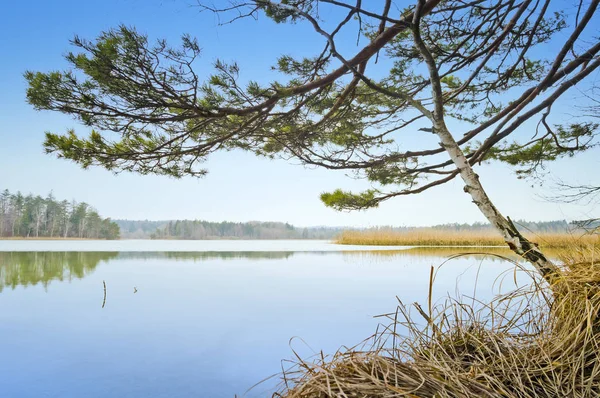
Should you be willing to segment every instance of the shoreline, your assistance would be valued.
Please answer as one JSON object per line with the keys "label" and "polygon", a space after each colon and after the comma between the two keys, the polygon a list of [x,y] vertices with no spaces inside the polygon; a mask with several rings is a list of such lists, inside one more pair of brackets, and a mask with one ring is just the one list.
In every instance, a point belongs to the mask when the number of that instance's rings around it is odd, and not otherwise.
{"label": "shoreline", "polygon": [[[104,240],[110,240],[108,239],[81,238],[70,237],[66,238],[62,237],[0,237],[0,241],[21,241],[19,240],[26,241],[83,241]],[[117,240],[119,239],[114,239]]]}

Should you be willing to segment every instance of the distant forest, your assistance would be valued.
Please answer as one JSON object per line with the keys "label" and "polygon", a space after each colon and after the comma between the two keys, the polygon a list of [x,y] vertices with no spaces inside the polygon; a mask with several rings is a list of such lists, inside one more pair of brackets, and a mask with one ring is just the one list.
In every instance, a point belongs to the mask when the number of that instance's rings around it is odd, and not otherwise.
{"label": "distant forest", "polygon": [[102,218],[95,209],[85,202],[80,202],[63,200],[59,201],[50,193],[45,198],[40,196],[24,195],[20,192],[12,193],[5,189],[0,194],[0,237],[31,237],[106,239],[120,239],[119,226],[108,218]]}
{"label": "distant forest", "polygon": [[[197,240],[220,239],[331,239],[346,230],[368,230],[397,231],[430,230],[472,231],[492,232],[493,228],[488,223],[460,224],[446,224],[427,227],[386,226],[366,228],[330,227],[296,227],[288,223],[276,222],[213,222],[198,220],[137,221],[127,220],[112,220],[108,218],[102,218],[94,208],[85,202],[58,200],[51,193],[44,197],[4,190],[0,192],[0,237],[28,237],[110,239],[174,239]],[[537,222],[517,221],[516,225],[522,230],[540,233],[562,233],[578,229],[577,225],[559,219],[559,221]]]}
{"label": "distant forest", "polygon": [[215,239],[330,239],[342,231],[342,228],[319,227],[298,228],[287,223],[275,222],[260,222],[256,221],[239,223],[233,222],[213,222],[197,220],[145,221],[115,220],[121,230],[121,237],[127,239],[183,239],[192,240]]}
{"label": "distant forest", "polygon": [[[182,239],[193,240],[216,239],[332,239],[343,231],[359,228],[336,227],[296,227],[288,223],[274,222],[260,222],[256,221],[239,223],[233,222],[213,222],[198,220],[136,221],[127,220],[114,220],[119,226],[121,230],[121,237],[127,239]],[[427,227],[399,227],[387,226],[368,228],[360,228],[362,230],[402,231],[425,230],[477,231],[486,232],[491,232],[495,231],[488,223],[475,223],[473,224],[446,224]],[[537,222],[517,221],[516,224],[521,230],[539,233],[564,233],[576,229],[576,226],[563,220],[556,221]]]}
{"label": "distant forest", "polygon": [[[488,223],[477,222],[472,224],[463,223],[461,224],[457,223],[443,224],[427,227],[383,227],[371,228],[371,230],[387,230],[400,231],[425,230],[462,231],[466,231],[475,232],[479,231],[484,232],[497,230]],[[528,231],[538,233],[546,233],[550,234],[555,233],[563,233],[571,231],[578,228],[575,224],[562,220],[535,222],[526,221],[522,220],[514,221],[514,222],[518,229],[524,232]]]}

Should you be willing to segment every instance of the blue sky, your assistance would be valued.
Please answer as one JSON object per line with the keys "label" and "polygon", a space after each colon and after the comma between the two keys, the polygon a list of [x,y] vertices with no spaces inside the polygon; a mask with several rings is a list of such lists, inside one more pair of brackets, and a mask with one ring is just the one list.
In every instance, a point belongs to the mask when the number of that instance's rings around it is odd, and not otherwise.
{"label": "blue sky", "polygon": [[[26,84],[22,75],[25,70],[46,71],[66,68],[63,54],[72,49],[68,42],[75,34],[92,40],[100,31],[122,24],[135,26],[152,38],[166,38],[175,44],[183,32],[196,36],[203,50],[199,71],[204,74],[217,57],[239,63],[245,77],[263,80],[269,80],[270,68],[279,53],[313,55],[314,45],[322,40],[306,25],[274,25],[263,18],[258,22],[247,20],[220,27],[215,15],[200,12],[184,0],[107,0],[100,2],[58,0],[53,1],[14,2],[4,7],[0,19],[0,52],[3,56],[0,72],[0,189],[45,195],[52,190],[57,198],[85,201],[96,207],[102,215],[114,218],[149,219],[199,218],[214,221],[226,220],[237,221],[259,220],[284,221],[299,225],[336,225],[359,226],[388,225],[429,225],[438,223],[483,221],[482,216],[464,193],[459,180],[417,196],[397,198],[366,212],[340,213],[324,207],[318,199],[319,193],[337,188],[357,190],[368,187],[364,182],[351,179],[340,173],[306,167],[280,160],[268,160],[238,151],[215,154],[206,164],[210,174],[202,179],[185,178],[177,180],[164,177],[123,174],[116,175],[101,169],[81,170],[77,165],[43,154],[42,146],[44,131],[62,132],[71,127],[82,133],[88,132],[68,116],[46,112],[36,112],[25,101]],[[502,212],[516,219],[541,220],[586,218],[600,215],[596,205],[567,205],[548,202],[541,197],[550,192],[551,182],[544,187],[532,187],[530,182],[516,179],[509,166],[494,164],[478,169],[482,182]],[[550,168],[552,178],[561,178],[571,182],[600,184],[598,149],[574,159],[561,160]],[[349,41],[345,49],[349,52],[354,43]],[[410,140],[421,139],[416,132]]]}

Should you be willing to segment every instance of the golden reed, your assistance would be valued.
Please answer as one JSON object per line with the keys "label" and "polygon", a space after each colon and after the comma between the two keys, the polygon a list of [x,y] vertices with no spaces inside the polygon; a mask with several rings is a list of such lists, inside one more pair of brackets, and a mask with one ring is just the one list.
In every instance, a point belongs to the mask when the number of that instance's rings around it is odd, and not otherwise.
{"label": "golden reed", "polygon": [[[410,246],[505,246],[506,244],[500,236],[493,231],[483,231],[479,232],[467,231],[456,231],[425,229],[417,229],[408,231],[377,230],[355,231],[346,231],[340,234],[334,241],[339,244],[352,245]],[[600,244],[600,235],[585,235],[574,233],[542,233],[538,234],[532,233],[524,233],[527,238],[543,247],[552,248],[559,248],[570,247],[574,245],[594,246]]]}

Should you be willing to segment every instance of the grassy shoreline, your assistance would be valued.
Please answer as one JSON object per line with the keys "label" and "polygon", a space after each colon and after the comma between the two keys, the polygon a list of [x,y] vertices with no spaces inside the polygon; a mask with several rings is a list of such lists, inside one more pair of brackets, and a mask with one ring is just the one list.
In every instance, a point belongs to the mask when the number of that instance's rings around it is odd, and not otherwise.
{"label": "grassy shoreline", "polygon": [[[467,231],[421,230],[406,231],[406,232],[378,230],[379,231],[345,231],[334,240],[335,243],[343,245],[401,246],[464,247],[484,247],[505,246],[506,244],[500,236],[491,231],[473,232]],[[600,245],[600,237],[596,235],[582,235],[563,233],[554,233],[534,234],[525,234],[527,238],[543,247],[550,248],[566,248],[575,245]]]}

